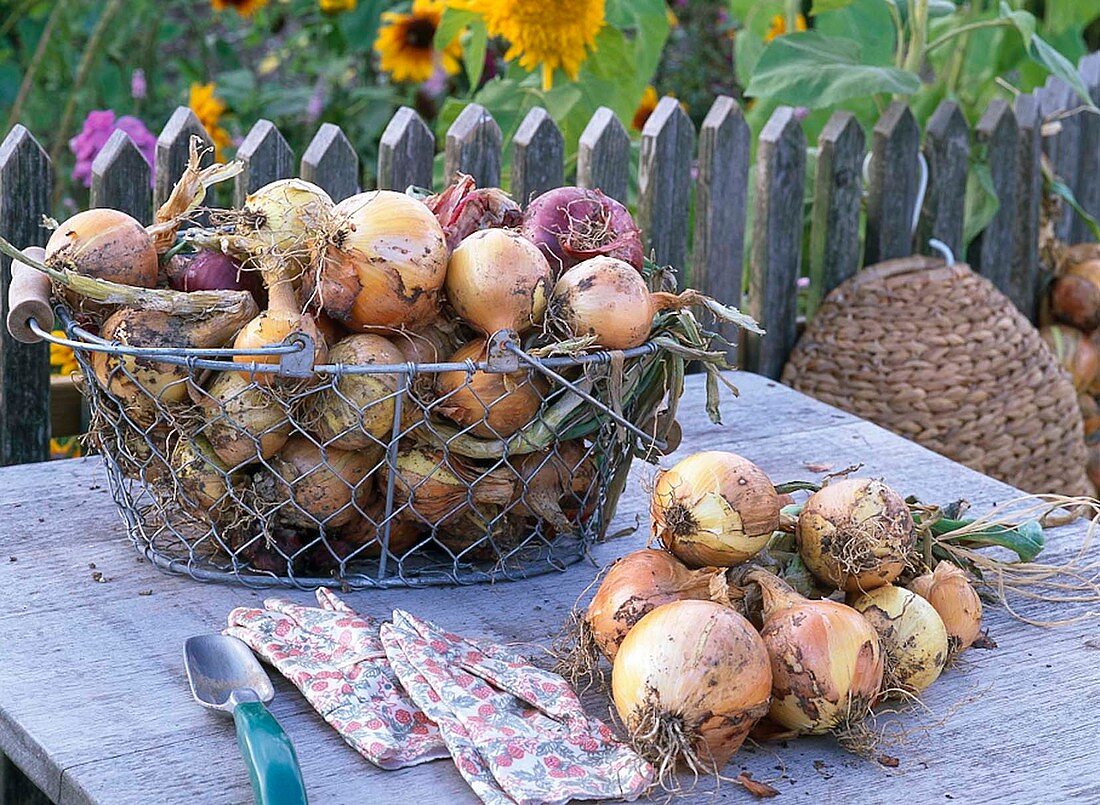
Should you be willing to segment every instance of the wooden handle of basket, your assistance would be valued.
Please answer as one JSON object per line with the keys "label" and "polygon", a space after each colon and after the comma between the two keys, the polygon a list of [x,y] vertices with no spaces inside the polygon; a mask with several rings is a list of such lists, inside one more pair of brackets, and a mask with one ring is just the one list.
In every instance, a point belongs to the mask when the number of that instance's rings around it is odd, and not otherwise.
{"label": "wooden handle of basket", "polygon": [[[11,280],[8,293],[9,311],[7,318],[7,328],[12,337],[21,343],[32,344],[42,340],[29,328],[29,320],[33,318],[41,329],[49,331],[53,329],[54,321],[53,309],[50,303],[51,285],[49,277],[24,263],[13,259],[11,269]],[[45,258],[45,252],[41,247],[28,247],[22,251],[29,257],[41,261]]]}

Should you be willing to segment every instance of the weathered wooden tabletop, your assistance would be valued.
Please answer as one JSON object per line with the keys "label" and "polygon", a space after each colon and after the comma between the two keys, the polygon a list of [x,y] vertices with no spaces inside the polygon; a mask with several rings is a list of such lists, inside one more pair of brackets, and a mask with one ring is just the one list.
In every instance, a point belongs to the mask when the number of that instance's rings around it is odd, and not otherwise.
{"label": "weathered wooden tabletop", "polygon": [[[136,556],[106,491],[104,470],[95,459],[0,470],[0,747],[50,798],[63,803],[246,803],[252,799],[230,720],[193,704],[182,667],[182,646],[186,636],[218,630],[232,606],[258,602],[266,593],[164,575]],[[1087,624],[1046,631],[1024,625],[993,609],[985,620],[998,649],[967,652],[963,666],[950,670],[925,694],[926,711],[908,713],[899,724],[914,729],[903,746],[887,750],[901,761],[895,769],[847,755],[825,738],[741,750],[726,770],[732,777],[743,769],[779,788],[781,802],[1026,802],[1100,801],[1100,652],[1086,644],[1096,629]],[[681,415],[685,440],[674,458],[702,449],[730,449],[757,461],[776,481],[812,477],[806,462],[844,466],[857,462],[901,491],[935,502],[967,497],[978,510],[1015,495],[1013,488],[977,474],[871,425],[754,375],[733,376],[743,395],[724,404],[725,426],[711,426],[702,413],[700,376],[690,377]],[[494,586],[357,593],[346,597],[356,609],[382,618],[397,605],[458,631],[505,641],[548,642],[595,570],[582,563],[561,574]],[[463,803],[475,801],[449,760],[398,771],[379,771],[348,747],[278,674],[273,710],[297,746],[312,803]],[[645,497],[640,482],[652,469],[638,462],[612,531],[641,521],[639,532],[595,547],[594,558],[601,564],[644,544]],[[1048,534],[1048,556],[1067,555],[1080,541],[1082,525]],[[747,791],[727,783],[716,798],[723,801],[751,801]],[[701,802],[715,799],[705,784],[696,795]],[[311,593],[279,593],[310,602]]]}

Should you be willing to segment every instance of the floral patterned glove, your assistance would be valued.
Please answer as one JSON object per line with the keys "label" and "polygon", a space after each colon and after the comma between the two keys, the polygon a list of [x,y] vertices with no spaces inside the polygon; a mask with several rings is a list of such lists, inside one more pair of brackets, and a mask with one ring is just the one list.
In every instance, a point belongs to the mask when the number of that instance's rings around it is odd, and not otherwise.
{"label": "floral patterned glove", "polygon": [[237,608],[230,613],[225,633],[239,638],[292,682],[328,723],[358,752],[381,768],[394,769],[449,756],[437,726],[408,697],[389,664],[379,636],[379,621],[361,617],[323,587],[316,592],[321,608],[308,607],[277,599],[265,600],[265,609]]}
{"label": "floral patterned glove", "polygon": [[445,631],[398,609],[391,624],[381,626],[381,639],[395,672],[414,701],[437,723],[461,773],[486,803],[564,803],[574,799],[638,798],[653,780],[653,769],[633,751],[617,741],[607,726],[587,716],[574,692],[562,678],[532,666],[522,657],[503,647],[480,644]]}

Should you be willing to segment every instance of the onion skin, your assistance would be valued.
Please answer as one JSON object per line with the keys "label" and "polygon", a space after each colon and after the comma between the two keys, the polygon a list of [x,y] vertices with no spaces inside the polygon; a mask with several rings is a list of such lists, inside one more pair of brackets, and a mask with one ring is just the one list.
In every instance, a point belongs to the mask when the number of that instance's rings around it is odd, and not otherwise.
{"label": "onion skin", "polygon": [[[538,413],[550,386],[546,380],[530,371],[522,370],[509,374],[480,371],[471,374],[462,370],[439,373],[436,380],[436,391],[440,400],[433,410],[456,423],[472,435],[486,439],[506,439],[530,423]],[[487,341],[478,339],[463,346],[449,358],[448,362],[483,361],[487,354]]]}
{"label": "onion skin", "polygon": [[158,256],[152,238],[138,221],[124,212],[107,208],[97,208],[78,213],[65,221],[53,232],[47,243],[45,262],[52,267],[71,270],[81,275],[143,288],[155,288],[158,275]]}
{"label": "onion skin", "polygon": [[[347,544],[353,550],[362,546],[362,550],[355,553],[355,558],[378,558],[382,552],[382,530],[385,511],[384,502],[379,502],[367,508],[364,516],[358,514],[351,522],[339,529],[337,539]],[[389,554],[400,558],[423,540],[423,531],[413,522],[394,517],[391,520],[389,539]]]}
{"label": "onion skin", "polygon": [[1100,430],[1100,405],[1091,393],[1080,393],[1077,397],[1083,420],[1085,437],[1087,438]]}
{"label": "onion skin", "polygon": [[346,525],[359,515],[354,504],[360,505],[369,495],[372,485],[368,478],[382,460],[382,447],[374,451],[346,451],[328,448],[322,451],[308,438],[295,436],[289,439],[285,445],[269,462],[274,473],[271,477],[279,500],[293,500],[279,510],[279,518],[286,524],[315,530],[321,524],[327,529]]}
{"label": "onion skin", "polygon": [[921,596],[904,588],[891,585],[886,585],[853,597],[849,604],[862,614],[876,631],[884,659],[884,695],[902,693],[917,694],[929,687],[939,677],[949,656],[948,634],[941,618],[933,606]]}
{"label": "onion skin", "polygon": [[714,600],[727,602],[724,571],[718,568],[706,568],[691,570],[665,551],[646,548],[619,558],[611,566],[587,609],[584,617],[600,650],[608,660],[614,661],[620,645],[632,628],[646,615],[657,607],[679,600]]}
{"label": "onion skin", "polygon": [[951,654],[956,654],[970,647],[981,633],[982,605],[980,598],[961,569],[947,561],[940,561],[932,573],[923,574],[912,581],[908,586],[910,590],[929,602],[940,616],[948,635]]}
{"label": "onion skin", "polygon": [[616,654],[612,675],[612,694],[616,708],[642,755],[653,762],[667,756],[670,746],[650,745],[640,737],[659,724],[677,724],[691,744],[691,750],[704,765],[717,769],[725,765],[740,747],[754,724],[767,713],[773,680],[764,643],[748,621],[728,607],[711,601],[681,600],[652,609],[630,630]]}
{"label": "onion skin", "polygon": [[1063,325],[1051,325],[1040,329],[1040,335],[1058,361],[1069,375],[1077,392],[1089,391],[1100,374],[1100,350],[1082,331]]}
{"label": "onion skin", "polygon": [[522,335],[541,322],[545,313],[548,287],[551,280],[551,268],[542,253],[531,243],[516,233],[501,229],[490,229],[477,232],[465,239],[452,254],[447,270],[445,285],[447,297],[455,311],[461,318],[485,335],[490,336],[501,330],[511,330]]}
{"label": "onion skin", "polygon": [[445,233],[448,249],[453,252],[459,243],[474,232],[490,228],[514,228],[520,224],[523,214],[519,206],[509,195],[499,188],[476,188],[473,178],[464,174],[459,174],[458,178],[442,192],[425,199],[424,204],[433,212]]}
{"label": "onion skin", "polygon": [[524,213],[521,233],[542,250],[550,264],[560,273],[589,258],[604,255],[622,260],[638,270],[642,269],[644,256],[641,233],[627,210],[622,204],[599,191],[576,187],[560,187],[548,191],[531,201]]}
{"label": "onion skin", "polygon": [[824,584],[851,592],[867,591],[896,580],[903,570],[916,541],[916,533],[912,517],[903,498],[883,483],[875,480],[858,478],[832,482],[808,498],[799,517],[795,532],[800,555],[809,571]]}
{"label": "onion skin", "polygon": [[311,245],[333,226],[332,219],[334,204],[330,196],[319,186],[298,178],[289,178],[273,181],[248,195],[240,212],[237,232],[253,239],[269,251],[292,260],[299,266],[308,260]]}
{"label": "onion skin", "polygon": [[202,431],[219,459],[229,467],[236,467],[271,457],[283,447],[289,437],[292,426],[287,414],[279,400],[234,372],[216,372],[204,395],[198,396],[198,404],[208,412]]}
{"label": "onion skin", "polygon": [[176,290],[187,292],[209,290],[226,290],[249,291],[258,304],[263,304],[264,298],[262,283],[256,272],[243,270],[240,263],[230,255],[210,250],[204,250],[192,255],[175,255],[169,262],[167,269],[169,285]]}
{"label": "onion skin", "polygon": [[651,499],[650,510],[654,537],[689,567],[717,566],[730,567],[741,563],[756,555],[766,544],[779,525],[780,504],[774,486],[766,474],[753,463],[730,452],[705,451],[688,457],[658,476]]}
{"label": "onion skin", "polygon": [[1050,302],[1052,315],[1059,321],[1086,332],[1090,332],[1100,327],[1100,252],[1095,248],[1096,244],[1077,244],[1066,249],[1059,261],[1058,274],[1051,285]]}
{"label": "onion skin", "polygon": [[[489,512],[494,507],[502,507],[508,504],[514,494],[514,473],[500,470],[488,471],[468,467],[454,456],[446,457],[443,452],[424,448],[404,448],[397,454],[395,482],[395,509],[404,507],[401,517],[435,528],[452,523],[468,513]],[[388,463],[382,467],[381,487],[386,488],[391,470]]]}
{"label": "onion skin", "polygon": [[516,489],[513,513],[522,516],[532,516],[547,522],[560,533],[572,532],[582,520],[594,512],[598,496],[594,491],[597,469],[591,455],[580,440],[564,442],[558,442],[552,450],[521,454],[514,464],[521,480]]}
{"label": "onion skin", "polygon": [[1092,484],[1098,495],[1100,495],[1100,444],[1093,442],[1087,444],[1088,452],[1088,456],[1086,464],[1086,470],[1089,480]]}

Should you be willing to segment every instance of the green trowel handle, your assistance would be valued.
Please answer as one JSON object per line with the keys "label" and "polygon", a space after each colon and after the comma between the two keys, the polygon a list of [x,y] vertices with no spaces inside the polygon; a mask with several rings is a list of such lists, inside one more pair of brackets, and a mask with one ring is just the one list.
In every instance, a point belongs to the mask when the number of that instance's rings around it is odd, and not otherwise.
{"label": "green trowel handle", "polygon": [[239,747],[248,767],[256,805],[307,805],[307,798],[295,750],[288,737],[279,723],[259,700],[240,703],[233,711]]}

